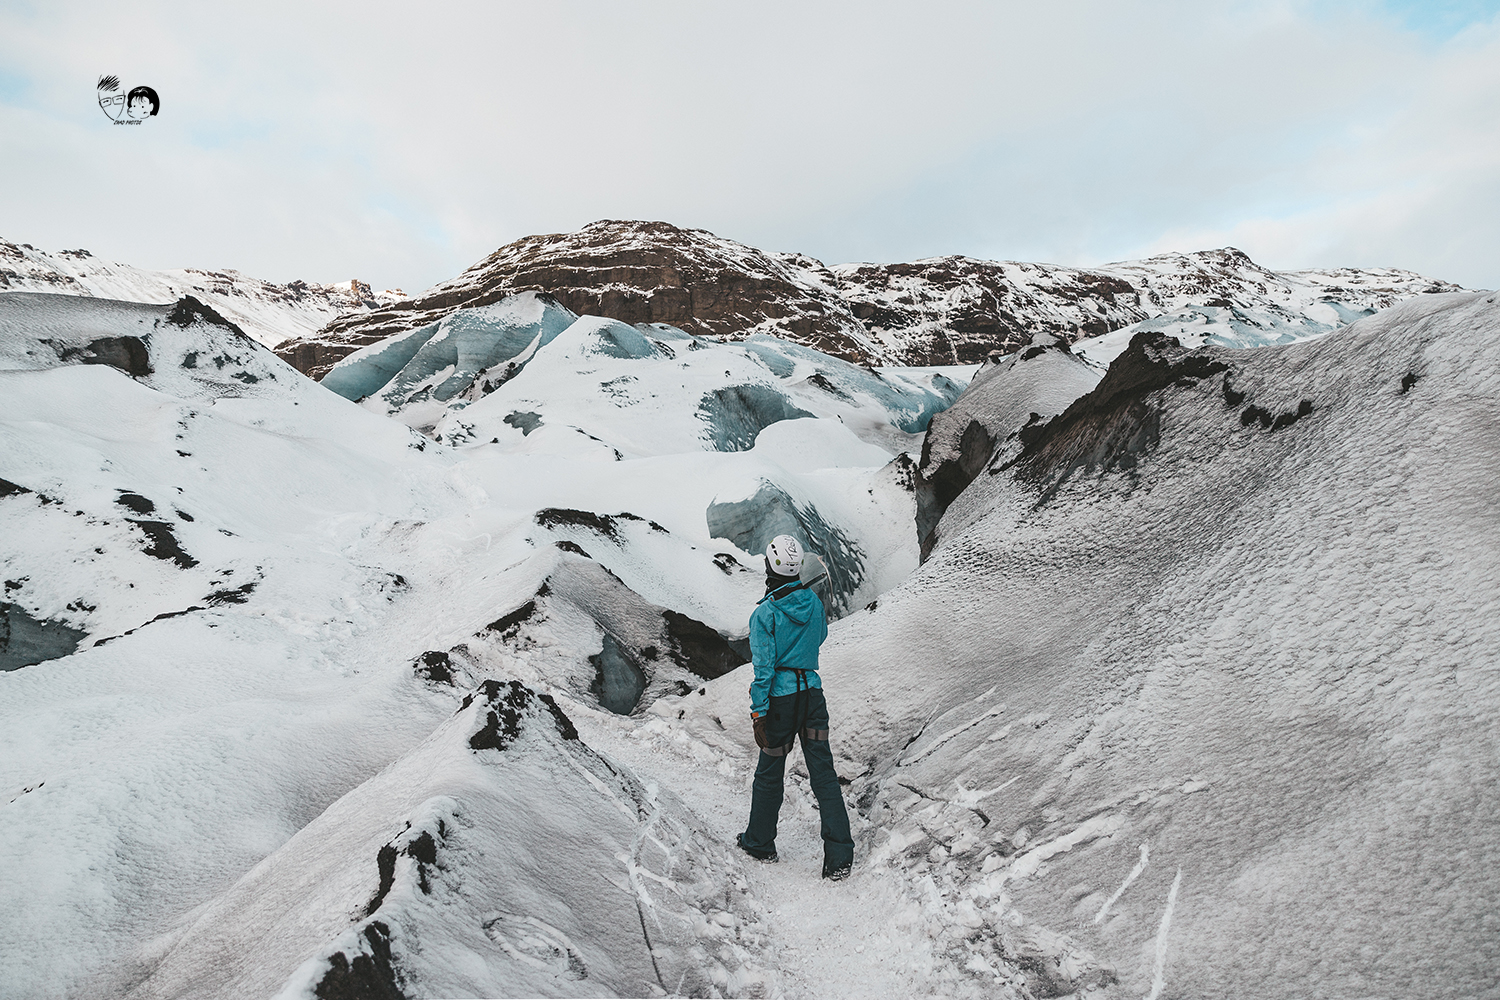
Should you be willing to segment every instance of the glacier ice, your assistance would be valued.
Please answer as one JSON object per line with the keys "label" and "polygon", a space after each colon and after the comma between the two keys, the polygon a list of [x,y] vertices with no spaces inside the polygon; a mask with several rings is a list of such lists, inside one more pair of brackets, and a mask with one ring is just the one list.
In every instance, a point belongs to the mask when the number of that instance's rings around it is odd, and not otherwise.
{"label": "glacier ice", "polygon": [[0,602],[0,671],[11,671],[69,655],[74,652],[87,632],[73,628],[61,621],[41,620],[33,616],[21,605]]}
{"label": "glacier ice", "polygon": [[421,394],[446,403],[500,366],[506,366],[488,379],[493,385],[515,374],[532,354],[570,326],[578,318],[545,294],[529,291],[489,305],[458,310],[442,320],[366,347],[337,363],[323,380],[325,386],[354,401],[379,393],[391,406],[399,406]]}
{"label": "glacier ice", "polygon": [[796,406],[782,393],[768,386],[751,384],[717,388],[704,395],[698,406],[698,415],[707,424],[706,438],[713,448],[720,451],[743,451],[752,447],[760,431],[779,421],[814,416],[809,412]]}
{"label": "glacier ice", "polygon": [[865,555],[859,546],[837,527],[828,523],[814,506],[798,504],[785,490],[763,479],[754,494],[744,500],[715,502],[707,508],[706,517],[710,536],[727,540],[746,552],[760,555],[774,537],[783,533],[806,539],[807,549],[820,556],[827,573],[827,581],[821,591],[831,617],[839,617],[850,611],[850,599],[860,588],[866,577]]}
{"label": "glacier ice", "polygon": [[638,665],[632,660],[627,651],[611,634],[605,632],[602,637],[602,648],[600,653],[590,658],[596,669],[596,678],[590,689],[596,696],[602,706],[617,714],[628,714],[635,708],[646,685],[646,677]]}

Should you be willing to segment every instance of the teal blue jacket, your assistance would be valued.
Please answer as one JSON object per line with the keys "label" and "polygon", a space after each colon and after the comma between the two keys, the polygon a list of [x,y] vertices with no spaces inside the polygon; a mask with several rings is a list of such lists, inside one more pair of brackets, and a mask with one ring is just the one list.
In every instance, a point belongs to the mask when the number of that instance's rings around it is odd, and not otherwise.
{"label": "teal blue jacket", "polygon": [[[768,713],[770,697],[792,694],[798,690],[798,675],[791,670],[804,669],[808,688],[822,688],[818,675],[818,651],[827,634],[826,616],[822,602],[813,591],[804,587],[788,591],[784,587],[766,594],[750,617],[749,636],[754,674],[750,690],[752,712],[762,715]],[[776,670],[777,666],[790,669]]]}

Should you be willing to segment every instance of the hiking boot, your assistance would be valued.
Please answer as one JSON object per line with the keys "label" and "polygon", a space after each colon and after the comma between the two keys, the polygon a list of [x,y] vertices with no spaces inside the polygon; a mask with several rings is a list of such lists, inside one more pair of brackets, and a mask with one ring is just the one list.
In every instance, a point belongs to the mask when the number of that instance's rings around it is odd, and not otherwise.
{"label": "hiking boot", "polygon": [[825,864],[822,875],[823,878],[832,881],[841,881],[846,879],[850,876],[852,869],[852,865],[845,865],[841,867],[832,868]]}
{"label": "hiking boot", "polygon": [[778,855],[774,850],[769,852],[749,847],[744,841],[744,835],[742,832],[737,838],[737,846],[748,855],[758,861],[766,863],[774,863],[778,861]]}

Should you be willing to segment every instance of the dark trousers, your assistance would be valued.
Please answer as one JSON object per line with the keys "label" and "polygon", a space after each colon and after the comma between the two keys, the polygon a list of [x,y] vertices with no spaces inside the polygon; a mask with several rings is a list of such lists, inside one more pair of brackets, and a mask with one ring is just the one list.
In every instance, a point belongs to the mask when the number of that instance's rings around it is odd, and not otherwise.
{"label": "dark trousers", "polygon": [[800,737],[812,788],[818,803],[824,847],[824,874],[850,867],[854,856],[850,825],[828,742],[829,715],[822,689],[814,688],[795,694],[771,698],[765,730],[772,751],[761,750],[754,779],[750,817],[742,842],[755,852],[774,853],[778,816],[784,793],[784,768],[794,739]]}

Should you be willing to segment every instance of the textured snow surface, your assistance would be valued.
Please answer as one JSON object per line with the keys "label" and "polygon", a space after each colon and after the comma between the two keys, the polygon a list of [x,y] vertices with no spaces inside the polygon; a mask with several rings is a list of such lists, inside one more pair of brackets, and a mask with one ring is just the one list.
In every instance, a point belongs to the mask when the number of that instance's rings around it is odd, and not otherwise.
{"label": "textured snow surface", "polygon": [[1500,533],[1492,494],[1500,475],[1500,309],[1493,295],[1444,295],[1409,302],[1314,343],[1239,352],[1198,351],[1177,383],[1137,395],[1127,392],[1021,452],[1003,449],[945,516],[959,523],[917,575],[832,633],[824,671],[834,688],[861,692],[848,703],[842,751],[889,774],[870,816],[883,827],[873,854],[927,873],[958,911],[1003,900],[1114,968],[1126,994],[1189,996],[1492,996],[1500,953],[1499,797]]}
{"label": "textured snow surface", "polygon": [[[496,303],[411,381],[413,395],[462,374],[450,400],[350,401],[297,373],[202,307],[13,293],[0,297],[0,613],[73,630],[80,642],[0,673],[0,997],[466,996],[1487,996],[1499,961],[1497,915],[1497,657],[1500,305],[1487,295],[1424,296],[1308,344],[1190,351],[1144,335],[1106,375],[1053,342],[985,367],[927,439],[931,463],[961,459],[970,423],[991,436],[972,481],[943,511],[929,560],[918,567],[916,443],[901,413],[942,372],[856,369],[768,338],[731,345],[584,317],[545,335],[546,302]],[[754,538],[788,522],[823,537],[833,623],[822,670],[858,849],[849,881],[821,882],[816,808],[799,755],[791,762],[776,865],[752,863],[731,846],[745,820],[753,761],[742,637],[763,581]],[[742,451],[714,449],[701,399],[749,385],[777,392],[812,415],[765,424]],[[538,346],[504,385],[453,407],[515,343]],[[639,675],[638,702],[620,714],[618,678]]]}
{"label": "textured snow surface", "polygon": [[1109,265],[1100,272],[1126,280],[1140,290],[1139,307],[1149,317],[1079,344],[1079,351],[1091,360],[1106,365],[1125,350],[1137,332],[1158,330],[1190,347],[1211,346],[1241,348],[1291,343],[1322,336],[1415,295],[1463,291],[1458,286],[1394,268],[1344,268],[1283,272],[1263,268],[1238,251],[1227,250],[1190,254],[1166,254],[1143,261]]}
{"label": "textured snow surface", "polygon": [[207,271],[198,269],[151,270],[100,260],[85,250],[67,250],[51,253],[0,240],[0,294],[12,291],[43,292],[147,303],[169,303],[189,294],[210,305],[261,343],[272,348],[283,341],[312,334],[340,314],[364,312],[406,299],[400,290],[375,291],[357,279],[329,285],[297,281],[282,285],[249,277],[232,270]]}

